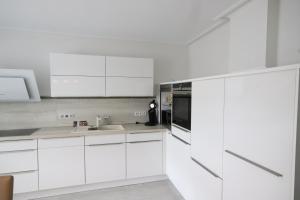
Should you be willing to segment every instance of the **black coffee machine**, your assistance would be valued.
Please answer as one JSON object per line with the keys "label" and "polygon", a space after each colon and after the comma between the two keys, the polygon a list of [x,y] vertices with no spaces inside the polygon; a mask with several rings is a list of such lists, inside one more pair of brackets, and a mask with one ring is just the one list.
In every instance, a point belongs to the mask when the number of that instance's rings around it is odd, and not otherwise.
{"label": "black coffee machine", "polygon": [[156,104],[155,100],[152,100],[149,104],[150,109],[148,110],[149,122],[146,122],[145,125],[148,126],[154,126],[158,124],[157,113],[157,102]]}

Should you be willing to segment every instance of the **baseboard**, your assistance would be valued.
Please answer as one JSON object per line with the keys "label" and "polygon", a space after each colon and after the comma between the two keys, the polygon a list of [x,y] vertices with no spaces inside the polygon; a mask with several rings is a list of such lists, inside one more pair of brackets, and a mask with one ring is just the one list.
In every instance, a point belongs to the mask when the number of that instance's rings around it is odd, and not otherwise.
{"label": "baseboard", "polygon": [[165,175],[161,175],[159,176],[146,177],[140,178],[123,180],[119,181],[106,182],[94,184],[83,185],[64,188],[55,189],[39,191],[35,192],[18,194],[14,195],[14,200],[29,200],[46,197],[61,195],[86,191],[101,189],[115,187],[130,185],[144,183],[157,181],[169,179]]}

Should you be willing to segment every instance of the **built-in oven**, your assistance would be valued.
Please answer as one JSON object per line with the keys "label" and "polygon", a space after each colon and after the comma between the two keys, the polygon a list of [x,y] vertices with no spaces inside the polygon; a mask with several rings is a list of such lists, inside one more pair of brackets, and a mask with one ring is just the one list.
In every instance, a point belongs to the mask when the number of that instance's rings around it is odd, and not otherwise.
{"label": "built-in oven", "polygon": [[192,86],[191,82],[185,82],[187,83],[183,83],[173,84],[173,90],[172,111],[172,125],[176,126],[184,130],[190,131],[191,129],[191,96]]}

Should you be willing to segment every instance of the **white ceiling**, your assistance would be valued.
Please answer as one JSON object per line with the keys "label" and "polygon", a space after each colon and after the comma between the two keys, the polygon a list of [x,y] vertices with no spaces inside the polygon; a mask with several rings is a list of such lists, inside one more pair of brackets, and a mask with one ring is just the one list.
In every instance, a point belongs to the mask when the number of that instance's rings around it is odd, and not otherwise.
{"label": "white ceiling", "polygon": [[238,0],[0,0],[0,28],[54,32],[67,34],[86,35],[107,38],[113,38],[146,41],[169,43],[184,43],[191,39],[213,22],[212,18]]}

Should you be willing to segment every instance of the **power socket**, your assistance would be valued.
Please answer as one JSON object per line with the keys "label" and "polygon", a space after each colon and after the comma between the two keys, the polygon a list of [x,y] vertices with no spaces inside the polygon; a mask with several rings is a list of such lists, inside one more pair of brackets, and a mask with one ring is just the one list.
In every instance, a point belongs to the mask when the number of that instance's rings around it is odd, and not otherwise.
{"label": "power socket", "polygon": [[59,113],[58,115],[58,119],[69,120],[69,119],[73,119],[77,116],[73,113]]}
{"label": "power socket", "polygon": [[135,117],[142,117],[147,115],[147,112],[145,111],[135,111],[134,114]]}

